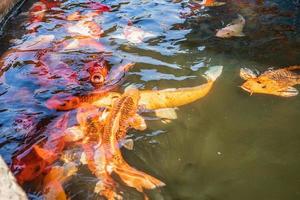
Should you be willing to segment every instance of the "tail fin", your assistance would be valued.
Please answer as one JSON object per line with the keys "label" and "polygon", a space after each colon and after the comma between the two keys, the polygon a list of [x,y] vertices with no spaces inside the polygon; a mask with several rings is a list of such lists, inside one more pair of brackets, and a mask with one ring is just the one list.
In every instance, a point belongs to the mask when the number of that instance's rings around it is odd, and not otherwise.
{"label": "tail fin", "polygon": [[133,187],[140,192],[143,192],[144,189],[156,189],[154,188],[165,186],[165,183],[164,183],[157,179],[143,172],[137,170],[131,167],[126,163],[123,164],[118,166],[117,165],[114,169],[114,172],[118,175],[125,184],[130,187]]}
{"label": "tail fin", "polygon": [[223,66],[212,66],[214,67],[210,67],[208,71],[205,72],[205,76],[208,80],[213,81],[214,81],[222,74]]}

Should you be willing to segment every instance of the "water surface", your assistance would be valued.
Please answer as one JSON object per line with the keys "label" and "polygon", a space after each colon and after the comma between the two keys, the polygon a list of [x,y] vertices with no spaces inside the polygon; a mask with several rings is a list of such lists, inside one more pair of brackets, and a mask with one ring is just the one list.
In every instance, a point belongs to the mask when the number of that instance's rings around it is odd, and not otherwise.
{"label": "water surface", "polygon": [[[239,68],[246,67],[263,71],[270,67],[279,67],[299,64],[300,54],[300,21],[299,0],[287,1],[272,0],[260,1],[227,1],[227,5],[221,7],[198,9],[192,15],[188,0],[177,3],[163,0],[112,0],[110,1],[98,1],[113,7],[112,12],[103,13],[98,20],[104,30],[104,35],[99,40],[105,47],[107,53],[103,53],[111,66],[130,61],[136,63],[119,90],[123,91],[126,86],[133,84],[142,89],[161,89],[173,87],[193,86],[206,82],[202,75],[210,66],[224,65],[223,74],[217,81],[209,95],[194,103],[178,108],[178,119],[165,124],[158,120],[147,120],[148,130],[141,132],[133,131],[129,132],[135,140],[134,151],[123,150],[124,157],[131,165],[158,178],[167,184],[163,188],[147,192],[151,199],[244,200],[252,199],[292,200],[299,199],[300,137],[299,125],[300,113],[300,97],[285,98],[263,95],[249,95],[238,87],[243,82],[239,77]],[[35,142],[44,136],[46,126],[63,113],[47,109],[44,104],[52,95],[62,91],[73,94],[94,90],[92,86],[84,79],[73,83],[64,81],[64,76],[40,79],[44,75],[34,65],[30,57],[18,62],[14,62],[1,74],[0,97],[0,153],[9,164],[12,156],[22,144]],[[63,25],[67,23],[61,16],[86,8],[86,0],[65,1],[61,6],[46,13],[47,19],[38,26],[36,35],[46,35],[53,34],[59,39],[67,38]],[[5,28],[0,40],[2,54],[15,45],[9,41],[25,41],[32,37],[28,32],[29,25],[27,11],[35,1],[28,1],[20,12]],[[71,199],[99,199],[97,195],[93,194],[94,184],[98,181],[83,166],[77,175],[66,184],[65,188]],[[223,39],[213,37],[217,30],[236,18],[238,13],[246,18],[245,37],[241,38]],[[124,40],[113,38],[127,25],[128,21],[146,31],[153,33],[155,37],[147,39],[142,43],[137,45],[131,44]],[[82,67],[88,58],[100,54],[83,48],[82,51],[67,52],[60,56],[78,73],[84,73]],[[125,199],[142,199],[142,195],[131,188],[120,186]],[[33,185],[26,185],[26,191],[31,199],[41,199],[43,194]]]}

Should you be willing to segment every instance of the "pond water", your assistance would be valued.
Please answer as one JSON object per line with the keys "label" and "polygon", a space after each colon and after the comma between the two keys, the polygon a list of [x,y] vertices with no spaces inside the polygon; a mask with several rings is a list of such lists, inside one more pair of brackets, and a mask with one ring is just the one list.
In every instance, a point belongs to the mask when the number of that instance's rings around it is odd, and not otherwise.
{"label": "pond water", "polygon": [[[59,92],[74,94],[83,93],[94,89],[85,78],[84,64],[97,56],[104,56],[112,67],[133,61],[135,65],[128,73],[125,81],[118,90],[122,91],[129,85],[133,84],[142,89],[160,89],[193,86],[204,83],[203,73],[211,66],[224,65],[223,72],[207,96],[191,104],[181,107],[177,111],[178,119],[165,123],[150,118],[146,121],[148,128],[144,131],[128,131],[135,142],[133,151],[122,149],[123,155],[130,165],[163,181],[167,186],[147,192],[150,199],[251,200],[255,199],[290,200],[300,199],[300,159],[300,132],[299,127],[300,111],[300,97],[284,98],[265,95],[250,95],[238,87],[244,82],[239,76],[240,67],[246,67],[263,71],[271,67],[299,65],[300,53],[300,0],[281,1],[277,0],[251,0],[227,1],[226,6],[192,9],[191,2],[185,1],[175,2],[163,0],[111,0],[98,2],[111,6],[111,12],[105,12],[95,18],[96,22],[100,24],[105,34],[98,40],[106,50],[103,54],[94,49],[84,48],[74,51],[52,52],[70,66],[69,71],[64,68],[53,68],[51,76],[35,65],[36,55],[31,55],[11,57],[1,69],[0,102],[0,153],[10,165],[12,158],[24,145],[30,146],[44,138],[47,134],[46,127],[65,112],[49,110],[45,105],[46,100]],[[55,42],[68,39],[72,36],[66,32],[66,25],[72,23],[63,17],[82,10],[88,11],[87,0],[64,0],[61,5],[48,10],[43,21],[35,24],[29,22],[28,11],[35,1],[27,1],[20,12],[6,26],[0,39],[0,55],[23,42],[42,35],[55,35]],[[97,179],[83,166],[76,175],[63,186],[71,199],[100,199],[93,191]],[[220,29],[237,17],[240,13],[246,20],[245,37],[223,39],[215,37],[216,29]],[[129,22],[138,27],[154,35],[138,45],[116,37]],[[120,182],[119,190],[125,199],[143,199],[143,195],[132,188],[126,187]],[[42,193],[36,183],[23,185],[30,199],[42,199]],[[79,75],[74,79],[70,78],[73,72]]]}

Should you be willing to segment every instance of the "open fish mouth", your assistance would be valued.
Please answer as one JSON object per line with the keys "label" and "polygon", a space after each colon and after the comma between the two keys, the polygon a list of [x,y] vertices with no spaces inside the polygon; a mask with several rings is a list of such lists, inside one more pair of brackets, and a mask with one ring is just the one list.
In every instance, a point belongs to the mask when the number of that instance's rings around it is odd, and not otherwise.
{"label": "open fish mouth", "polygon": [[98,85],[96,86],[103,85],[104,81],[105,81],[104,77],[100,74],[97,73],[95,74],[91,77],[91,81],[93,85]]}

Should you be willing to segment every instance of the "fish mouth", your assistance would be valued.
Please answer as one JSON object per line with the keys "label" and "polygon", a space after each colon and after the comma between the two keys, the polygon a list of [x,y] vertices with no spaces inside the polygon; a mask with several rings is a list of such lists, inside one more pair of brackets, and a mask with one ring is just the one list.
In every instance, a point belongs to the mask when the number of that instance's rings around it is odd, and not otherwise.
{"label": "fish mouth", "polygon": [[102,86],[104,82],[104,76],[102,74],[98,73],[97,73],[93,75],[92,75],[90,79],[91,83],[96,86]]}

